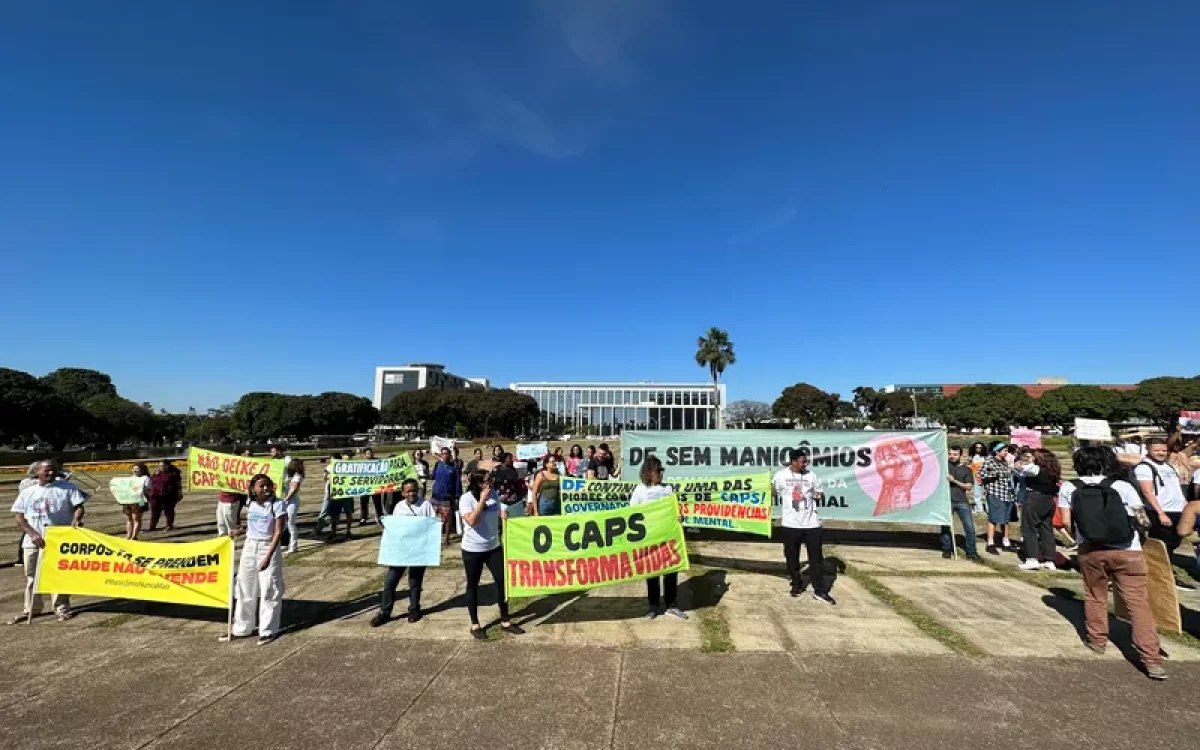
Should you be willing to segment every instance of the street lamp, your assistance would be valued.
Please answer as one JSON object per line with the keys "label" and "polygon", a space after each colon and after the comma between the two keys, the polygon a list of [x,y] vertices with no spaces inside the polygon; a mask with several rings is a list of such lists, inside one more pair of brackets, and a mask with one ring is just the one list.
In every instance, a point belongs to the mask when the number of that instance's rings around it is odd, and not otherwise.
{"label": "street lamp", "polygon": [[912,400],[914,409],[914,422],[913,427],[916,428],[916,422],[918,418],[917,404],[916,393],[909,393]]}

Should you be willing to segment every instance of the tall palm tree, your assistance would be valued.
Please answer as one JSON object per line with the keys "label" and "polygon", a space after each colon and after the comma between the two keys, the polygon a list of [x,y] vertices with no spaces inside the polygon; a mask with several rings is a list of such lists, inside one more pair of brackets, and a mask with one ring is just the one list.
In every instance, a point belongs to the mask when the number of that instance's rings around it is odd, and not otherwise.
{"label": "tall palm tree", "polygon": [[704,336],[698,338],[695,359],[698,366],[708,368],[714,384],[714,401],[716,405],[717,423],[718,428],[723,428],[718,380],[727,366],[736,363],[733,345],[729,338],[728,332],[712,326]]}

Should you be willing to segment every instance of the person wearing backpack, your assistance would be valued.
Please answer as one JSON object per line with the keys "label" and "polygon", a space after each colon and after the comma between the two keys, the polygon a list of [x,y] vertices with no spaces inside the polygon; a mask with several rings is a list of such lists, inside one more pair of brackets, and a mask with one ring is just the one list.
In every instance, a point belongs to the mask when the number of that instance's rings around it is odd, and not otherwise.
{"label": "person wearing backpack", "polygon": [[[1147,509],[1151,522],[1149,536],[1162,541],[1167,548],[1169,557],[1181,545],[1181,539],[1176,529],[1186,502],[1177,469],[1168,461],[1168,448],[1166,439],[1155,437],[1146,441],[1147,453],[1144,460],[1136,465],[1134,472],[1142,497],[1150,507]],[[1176,575],[1175,584],[1177,589],[1185,591],[1196,591],[1196,586],[1181,580]]]}
{"label": "person wearing backpack", "polygon": [[1080,448],[1073,456],[1079,479],[1062,483],[1058,496],[1058,504],[1064,525],[1070,527],[1074,522],[1080,570],[1084,581],[1085,643],[1092,652],[1104,654],[1108,641],[1108,588],[1111,581],[1116,591],[1126,603],[1131,618],[1133,643],[1148,677],[1157,680],[1167,679],[1155,621],[1149,605],[1147,586],[1148,570],[1133,517],[1134,511],[1144,506],[1133,485],[1119,478],[1121,470],[1114,453],[1107,447]]}

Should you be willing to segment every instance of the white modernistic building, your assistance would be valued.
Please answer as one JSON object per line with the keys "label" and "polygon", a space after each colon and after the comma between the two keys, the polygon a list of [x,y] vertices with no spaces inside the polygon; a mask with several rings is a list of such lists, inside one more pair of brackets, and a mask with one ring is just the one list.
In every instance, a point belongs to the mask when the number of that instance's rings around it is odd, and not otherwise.
{"label": "white modernistic building", "polygon": [[[548,429],[551,414],[574,429],[596,425],[604,435],[618,434],[625,429],[711,429],[717,427],[718,421],[712,383],[668,383],[646,382],[624,383],[590,383],[519,382],[510,384],[510,389],[532,396],[543,413],[542,430]],[[726,386],[722,383],[719,388],[722,411],[727,403]]]}
{"label": "white modernistic building", "polygon": [[399,393],[429,388],[449,389],[462,388],[489,388],[489,380],[481,378],[466,378],[448,373],[442,364],[426,363],[413,363],[405,366],[387,366],[377,367],[375,372],[373,404],[379,410]]}

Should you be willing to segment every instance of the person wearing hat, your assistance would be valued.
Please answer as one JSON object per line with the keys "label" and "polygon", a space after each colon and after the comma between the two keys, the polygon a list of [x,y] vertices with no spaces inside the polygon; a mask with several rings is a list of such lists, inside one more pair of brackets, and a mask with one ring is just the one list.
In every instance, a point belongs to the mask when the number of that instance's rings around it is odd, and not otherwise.
{"label": "person wearing hat", "polygon": [[996,533],[999,531],[1002,547],[1006,549],[1012,548],[1007,533],[1007,528],[1016,498],[1012,468],[1007,461],[1009,447],[1002,442],[996,442],[991,447],[991,455],[981,466],[978,473],[979,480],[984,489],[987,501],[987,552],[999,556],[999,550],[995,542]]}

